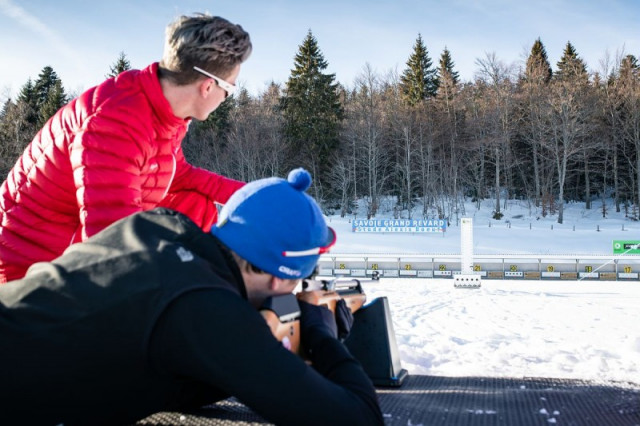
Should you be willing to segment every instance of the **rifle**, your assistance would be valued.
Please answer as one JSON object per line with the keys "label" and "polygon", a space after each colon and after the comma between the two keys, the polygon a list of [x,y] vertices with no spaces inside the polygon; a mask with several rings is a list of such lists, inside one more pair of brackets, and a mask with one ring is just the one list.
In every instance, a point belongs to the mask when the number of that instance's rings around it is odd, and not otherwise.
{"label": "rifle", "polygon": [[367,299],[360,281],[356,279],[344,280],[302,280],[302,290],[296,294],[291,293],[283,295],[269,297],[259,310],[270,328],[273,335],[288,349],[295,353],[300,354],[300,311],[297,299],[309,303],[326,307],[335,313],[335,308],[338,300],[343,299],[353,313],[362,307]]}
{"label": "rifle", "polygon": [[343,299],[353,313],[362,307],[366,301],[366,296],[362,288],[361,282],[357,279],[343,280],[303,280],[302,285],[302,291],[296,294],[297,299],[308,303],[327,307],[330,310],[335,313],[335,308],[338,300]]}
{"label": "rifle", "polygon": [[284,295],[272,296],[266,299],[261,308],[260,312],[270,329],[275,338],[282,343],[284,347],[295,353],[299,353],[300,341],[300,326],[299,319],[301,315],[300,309],[296,297],[292,292]]}

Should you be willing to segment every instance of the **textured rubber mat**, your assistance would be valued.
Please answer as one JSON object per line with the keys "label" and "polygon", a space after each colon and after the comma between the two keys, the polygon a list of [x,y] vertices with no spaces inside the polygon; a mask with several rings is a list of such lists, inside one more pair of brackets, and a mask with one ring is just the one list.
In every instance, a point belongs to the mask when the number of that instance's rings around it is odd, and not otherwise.
{"label": "textured rubber mat", "polygon": [[386,425],[522,425],[640,425],[640,385],[608,385],[572,380],[530,378],[521,379],[500,378],[409,376],[403,387],[396,389],[379,389],[378,392]]}
{"label": "textured rubber mat", "polygon": [[[378,394],[386,425],[418,426],[437,425],[457,426],[504,425],[557,425],[640,426],[640,385],[617,383],[603,384],[574,380],[536,378],[496,378],[417,376],[409,375],[400,388],[378,388]],[[158,413],[137,423],[143,425],[262,425],[269,424],[245,406],[232,398],[190,413]]]}

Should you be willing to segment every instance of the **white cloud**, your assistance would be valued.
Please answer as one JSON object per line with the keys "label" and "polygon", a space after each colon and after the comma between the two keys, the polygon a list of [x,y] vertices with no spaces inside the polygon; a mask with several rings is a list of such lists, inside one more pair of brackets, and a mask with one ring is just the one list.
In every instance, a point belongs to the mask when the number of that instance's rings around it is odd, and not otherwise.
{"label": "white cloud", "polygon": [[51,45],[56,51],[67,59],[75,63],[76,66],[83,68],[82,56],[62,38],[59,34],[37,18],[21,7],[15,4],[10,0],[0,0],[0,12],[42,37],[42,42]]}

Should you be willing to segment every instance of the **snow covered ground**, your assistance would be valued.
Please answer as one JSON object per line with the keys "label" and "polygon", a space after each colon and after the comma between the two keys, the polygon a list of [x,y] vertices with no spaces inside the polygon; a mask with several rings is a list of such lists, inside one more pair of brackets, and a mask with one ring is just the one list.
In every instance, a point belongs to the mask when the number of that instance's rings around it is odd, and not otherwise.
{"label": "snow covered ground", "polygon": [[[369,298],[385,296],[389,299],[402,364],[410,373],[457,376],[548,377],[631,382],[640,384],[640,282],[483,280],[481,289],[455,289],[451,279],[382,278],[379,282],[365,282],[365,290]],[[541,218],[527,207],[514,203],[501,221],[490,220],[491,208],[483,206],[479,212],[469,204],[466,217],[474,217],[474,253],[479,254],[537,253],[544,254],[612,254],[612,239],[640,239],[640,224],[614,212],[610,205],[607,219],[603,219],[601,209],[585,210],[582,204],[568,204],[563,225],[555,223],[556,217]],[[338,234],[338,243],[332,253],[460,253],[459,227],[452,225],[444,236],[437,234],[358,234],[351,233],[350,218],[329,217]],[[392,217],[381,214],[378,219]]]}
{"label": "snow covered ground", "polygon": [[402,366],[411,373],[451,376],[552,377],[599,380],[631,381],[640,385],[640,330],[638,326],[640,310],[640,283],[483,280],[481,289],[455,289],[451,280],[443,279],[382,279],[377,283],[364,283],[368,299],[385,296],[389,299]]}

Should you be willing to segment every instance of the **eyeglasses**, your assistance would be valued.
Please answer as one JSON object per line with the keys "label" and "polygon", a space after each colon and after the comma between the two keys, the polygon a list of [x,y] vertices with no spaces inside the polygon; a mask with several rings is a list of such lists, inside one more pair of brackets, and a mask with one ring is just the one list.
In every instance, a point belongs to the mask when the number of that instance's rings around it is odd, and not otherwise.
{"label": "eyeglasses", "polygon": [[198,72],[216,81],[219,87],[225,91],[225,98],[234,94],[238,87],[234,85],[196,66],[194,66],[193,69]]}
{"label": "eyeglasses", "polygon": [[329,231],[332,233],[333,237],[330,243],[325,246],[320,247],[316,247],[311,249],[299,251],[285,251],[281,254],[286,257],[299,257],[313,255],[318,255],[326,253],[335,245],[337,238],[335,231],[330,227],[328,227]]}

